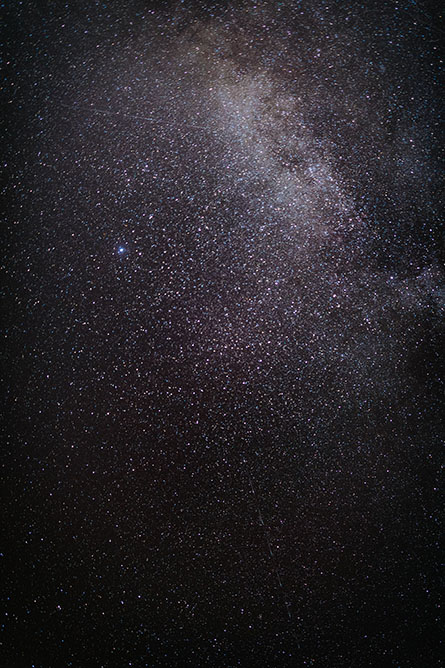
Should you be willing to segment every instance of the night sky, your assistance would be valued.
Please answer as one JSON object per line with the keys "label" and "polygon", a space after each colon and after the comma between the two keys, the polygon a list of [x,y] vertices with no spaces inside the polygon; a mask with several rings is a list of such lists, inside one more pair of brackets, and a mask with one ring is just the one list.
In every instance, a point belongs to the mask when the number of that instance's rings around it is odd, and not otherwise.
{"label": "night sky", "polygon": [[15,0],[2,4],[4,74],[2,95],[4,188],[6,199],[2,262],[4,361],[7,418],[2,427],[3,508],[1,665],[13,668],[204,667],[427,668],[439,666],[440,462],[443,440],[445,272],[441,215],[441,17],[436,4],[422,0],[206,2]]}

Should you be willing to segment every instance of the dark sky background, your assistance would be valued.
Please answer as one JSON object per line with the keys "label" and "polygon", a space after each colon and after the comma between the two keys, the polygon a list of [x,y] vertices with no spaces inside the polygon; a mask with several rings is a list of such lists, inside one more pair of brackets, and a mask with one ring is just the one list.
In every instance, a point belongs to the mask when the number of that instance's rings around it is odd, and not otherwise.
{"label": "dark sky background", "polygon": [[440,207],[441,17],[433,3],[412,0],[243,2],[17,1],[2,4],[5,63],[2,95],[6,210],[2,268],[6,414],[1,455],[4,495],[2,665],[13,668],[206,666],[346,668],[368,666],[407,668],[439,666],[439,463],[443,440],[445,274]]}

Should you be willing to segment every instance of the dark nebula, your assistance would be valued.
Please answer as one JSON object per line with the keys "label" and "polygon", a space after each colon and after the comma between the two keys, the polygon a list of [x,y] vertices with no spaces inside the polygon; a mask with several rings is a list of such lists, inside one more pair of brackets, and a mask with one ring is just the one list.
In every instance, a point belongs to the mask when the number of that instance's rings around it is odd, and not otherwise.
{"label": "dark nebula", "polygon": [[441,220],[441,17],[436,4],[422,0],[211,2],[17,0],[4,4],[3,126],[6,220],[2,269],[6,411],[1,458],[4,482],[2,665],[14,668],[202,667],[428,668],[439,666],[440,460],[443,438],[445,272]]}

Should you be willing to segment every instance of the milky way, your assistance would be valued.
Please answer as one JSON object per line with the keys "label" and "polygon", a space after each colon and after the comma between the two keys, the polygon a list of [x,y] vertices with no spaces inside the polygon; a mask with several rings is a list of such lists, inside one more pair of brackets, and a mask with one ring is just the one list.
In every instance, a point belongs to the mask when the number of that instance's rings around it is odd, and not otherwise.
{"label": "milky way", "polygon": [[445,289],[440,201],[440,18],[431,3],[306,1],[221,3],[82,2],[73,7],[57,0],[52,3],[17,3],[7,11],[9,51],[6,68],[5,118],[8,228],[3,263],[8,424],[3,455],[8,533],[1,554],[6,566],[3,632],[7,666],[73,666],[438,666],[439,458],[442,435]]}

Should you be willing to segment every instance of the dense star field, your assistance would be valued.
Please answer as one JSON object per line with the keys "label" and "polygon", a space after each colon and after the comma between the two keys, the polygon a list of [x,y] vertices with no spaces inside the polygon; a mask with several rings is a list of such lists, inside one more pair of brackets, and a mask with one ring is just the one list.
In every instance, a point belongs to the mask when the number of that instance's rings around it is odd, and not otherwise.
{"label": "dense star field", "polygon": [[7,225],[3,248],[4,367],[7,421],[3,425],[4,533],[2,548],[2,665],[14,668],[202,667],[429,668],[439,665],[439,463],[443,440],[445,274],[440,205],[441,16],[434,4],[421,0],[213,2],[14,1],[3,8],[5,68],[2,104]]}

